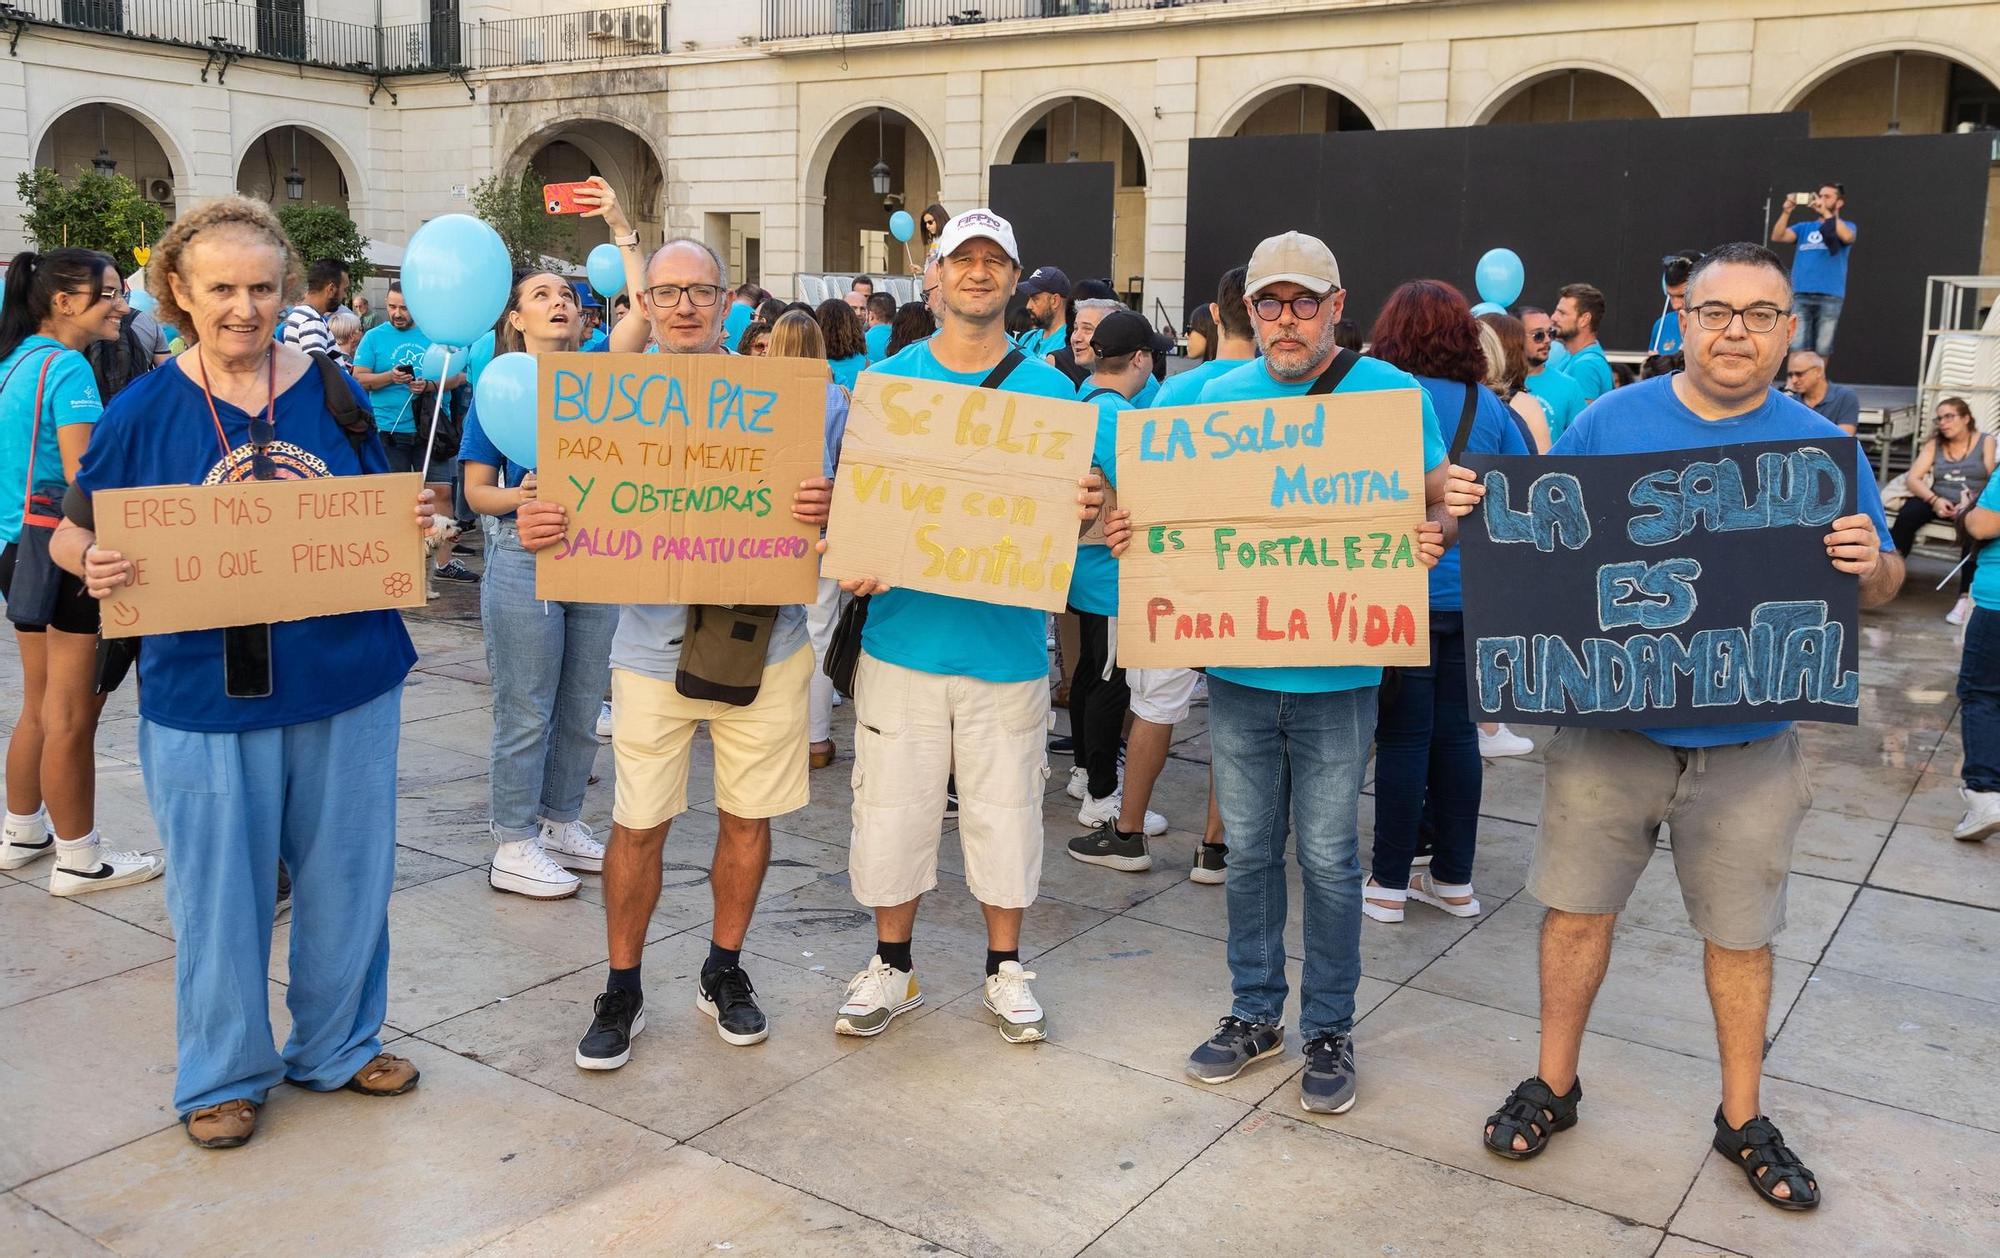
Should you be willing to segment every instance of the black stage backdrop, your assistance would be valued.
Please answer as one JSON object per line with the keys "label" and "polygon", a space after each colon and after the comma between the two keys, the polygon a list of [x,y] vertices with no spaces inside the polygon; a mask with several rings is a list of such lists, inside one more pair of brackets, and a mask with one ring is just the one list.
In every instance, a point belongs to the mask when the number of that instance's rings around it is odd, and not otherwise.
{"label": "black stage backdrop", "polygon": [[[1809,140],[1804,113],[1205,139],[1192,141],[1185,278],[1188,304],[1210,297],[1222,272],[1244,262],[1260,238],[1293,227],[1326,238],[1341,261],[1349,315],[1367,328],[1388,291],[1406,278],[1435,277],[1455,283],[1474,301],[1474,263],[1487,248],[1509,246],[1523,258],[1528,282],[1519,302],[1553,308],[1561,284],[1586,280],[1605,290],[1609,309],[1604,338],[1612,349],[1641,349],[1663,306],[1658,259],[1671,251],[1768,236],[1767,202],[1831,179],[1847,185],[1849,215],[1861,228],[1835,353],[1834,379],[1869,384],[1915,384],[1925,276],[1975,273],[1980,259],[1991,136],[1977,134]],[[1789,264],[1791,245],[1775,247]]]}
{"label": "black stage backdrop", "polygon": [[1062,270],[1072,281],[1109,277],[1112,273],[1115,165],[1107,161],[995,165],[990,168],[990,207],[1012,224],[1021,250],[1024,273],[1050,264]]}

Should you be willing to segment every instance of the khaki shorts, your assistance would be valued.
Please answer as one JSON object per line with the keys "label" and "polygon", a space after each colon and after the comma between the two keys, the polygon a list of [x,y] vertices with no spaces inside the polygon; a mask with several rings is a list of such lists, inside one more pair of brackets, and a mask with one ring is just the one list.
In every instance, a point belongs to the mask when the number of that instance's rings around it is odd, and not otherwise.
{"label": "khaki shorts", "polygon": [[1563,727],[1545,748],[1546,781],[1541,824],[1527,885],[1530,894],[1553,909],[1583,914],[1614,914],[1621,911],[1653,853],[1662,823],[1668,824],[1674,865],[1691,923],[1705,938],[1726,949],[1747,950],[1766,946],[1784,925],[1786,883],[1797,830],[1812,802],[1812,791],[1795,729],[1752,743],[1693,749],[1670,748],[1634,731]]}
{"label": "khaki shorts", "polygon": [[1048,776],[1047,741],[1051,713],[1048,685],[1041,680],[997,684],[965,676],[924,673],[883,661],[862,653],[855,679],[856,723],[849,881],[856,900],[869,908],[904,904],[935,888],[947,779],[955,774],[960,803],[958,828],[969,890],[982,904],[1024,909],[1038,892],[1044,840],[1042,814]]}
{"label": "khaki shorts", "polygon": [[804,807],[808,800],[807,696],[814,652],[803,645],[781,662],[767,664],[756,700],[746,707],[684,697],[673,684],[623,669],[613,669],[613,745],[616,773],[613,819],[629,829],[650,829],[686,811],[693,736],[698,723],[707,722],[713,747],[716,806],[743,819],[769,818]]}
{"label": "khaki shorts", "polygon": [[1125,670],[1130,693],[1129,709],[1135,718],[1162,725],[1175,725],[1187,719],[1190,712],[1198,674],[1185,668],[1142,668]]}

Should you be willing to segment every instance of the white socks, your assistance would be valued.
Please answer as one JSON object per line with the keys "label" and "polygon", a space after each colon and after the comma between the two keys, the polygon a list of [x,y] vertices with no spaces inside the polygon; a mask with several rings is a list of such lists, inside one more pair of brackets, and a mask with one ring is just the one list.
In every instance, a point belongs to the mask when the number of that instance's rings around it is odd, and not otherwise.
{"label": "white socks", "polygon": [[56,853],[58,865],[66,869],[84,871],[95,870],[100,863],[98,855],[100,833],[95,828],[83,838],[73,840],[56,837]]}
{"label": "white socks", "polygon": [[0,841],[29,845],[41,843],[46,836],[47,830],[46,808],[25,816],[9,811],[5,813],[4,832],[0,832]]}

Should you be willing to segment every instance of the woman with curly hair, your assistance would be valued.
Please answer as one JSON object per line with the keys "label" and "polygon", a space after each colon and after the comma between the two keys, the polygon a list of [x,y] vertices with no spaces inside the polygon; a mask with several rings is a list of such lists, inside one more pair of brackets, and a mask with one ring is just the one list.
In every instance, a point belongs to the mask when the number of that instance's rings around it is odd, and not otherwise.
{"label": "woman with curly hair", "polygon": [[821,331],[826,346],[825,353],[836,383],[851,391],[854,387],[860,371],[867,365],[865,333],[854,310],[841,299],[827,299],[811,312]]}

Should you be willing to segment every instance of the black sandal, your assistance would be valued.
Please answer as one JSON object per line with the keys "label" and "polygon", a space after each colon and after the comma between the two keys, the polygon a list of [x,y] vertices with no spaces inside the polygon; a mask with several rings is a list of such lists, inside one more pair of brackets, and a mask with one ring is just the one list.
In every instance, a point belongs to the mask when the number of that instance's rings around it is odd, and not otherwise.
{"label": "black sandal", "polygon": [[[1738,1164],[1757,1193],[1768,1202],[1782,1209],[1800,1211],[1815,1209],[1821,1200],[1816,1180],[1793,1151],[1786,1146],[1775,1124],[1761,1115],[1746,1122],[1740,1129],[1730,1128],[1719,1107],[1714,1119],[1717,1130],[1712,1147]],[[1790,1197],[1778,1197],[1773,1190],[1780,1184],[1787,1185]]]}
{"label": "black sandal", "polygon": [[[1580,1079],[1575,1080],[1567,1094],[1558,1097],[1538,1075],[1523,1081],[1510,1094],[1499,1111],[1489,1117],[1487,1124],[1492,1130],[1483,1133],[1484,1144],[1492,1153],[1514,1160],[1526,1160],[1541,1154],[1554,1134],[1574,1126],[1577,1120],[1577,1106],[1582,1096]],[[1516,1149],[1512,1144],[1517,1135],[1527,1141],[1526,1149]]]}

